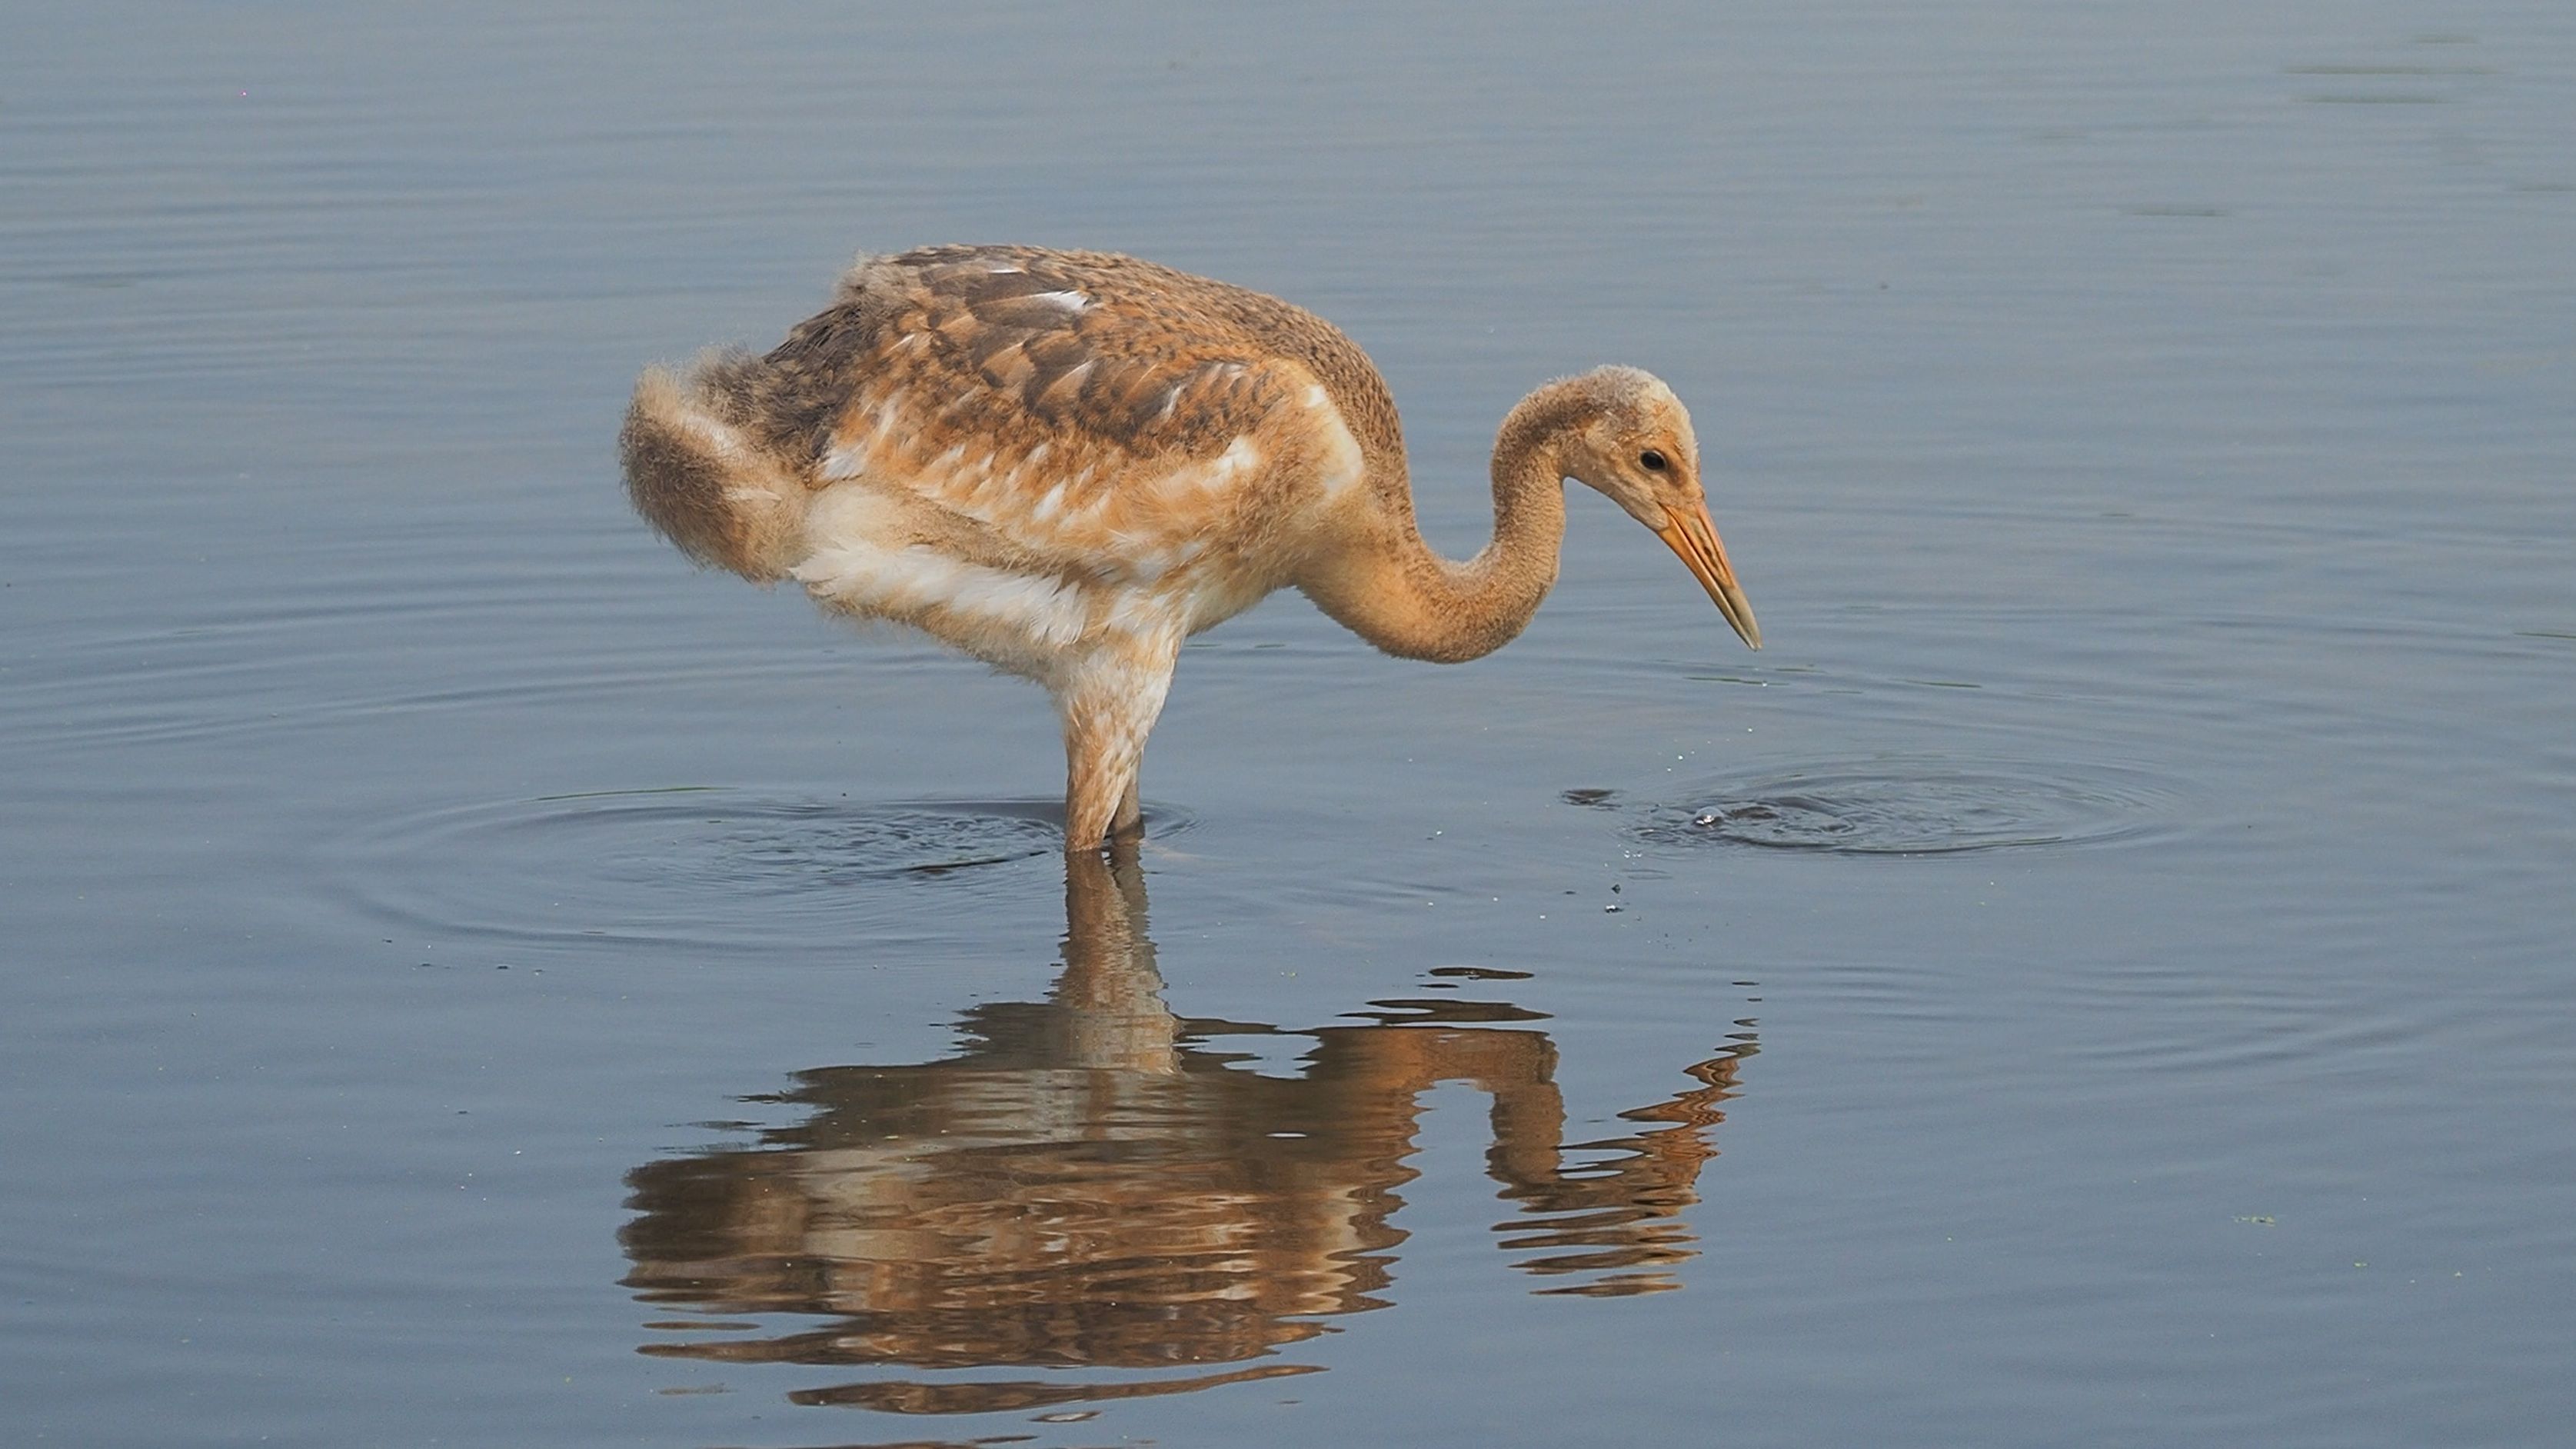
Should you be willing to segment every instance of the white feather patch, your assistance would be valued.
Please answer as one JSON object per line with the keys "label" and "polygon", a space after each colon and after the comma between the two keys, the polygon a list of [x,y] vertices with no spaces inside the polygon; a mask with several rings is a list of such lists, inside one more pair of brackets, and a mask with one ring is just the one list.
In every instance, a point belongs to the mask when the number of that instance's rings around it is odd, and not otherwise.
{"label": "white feather patch", "polygon": [[862,478],[868,471],[868,462],[874,451],[872,437],[834,447],[823,459],[818,474],[825,482],[839,482]]}
{"label": "white feather patch", "polygon": [[856,612],[918,623],[930,611],[942,611],[977,630],[999,630],[1006,637],[988,640],[944,628],[933,631],[980,657],[1017,657],[1025,650],[1061,650],[1081,639],[1089,614],[1081,593],[1065,582],[958,561],[921,544],[894,549],[860,545],[820,547],[791,573],[816,597]]}
{"label": "white feather patch", "polygon": [[684,401],[664,420],[720,461],[738,468],[757,461],[757,455],[734,428],[704,412],[690,401]]}
{"label": "white feather patch", "polygon": [[1203,464],[1194,464],[1177,469],[1158,480],[1157,487],[1165,493],[1212,492],[1229,488],[1248,478],[1261,461],[1261,451],[1249,433],[1237,437],[1218,457]]}
{"label": "white feather patch", "polygon": [[1365,476],[1365,459],[1361,449],[1338,409],[1327,404],[1320,409],[1325,423],[1321,431],[1324,450],[1318,460],[1320,481],[1326,498],[1337,497],[1358,485]]}
{"label": "white feather patch", "polygon": [[894,538],[897,510],[862,487],[826,489],[816,500],[806,522],[812,553],[790,573],[817,599],[857,613],[919,624],[978,657],[1011,666],[1024,664],[1032,654],[1059,652],[1081,639],[1089,619],[1089,607],[1081,591],[1060,579],[1022,574],[953,558],[932,548]]}

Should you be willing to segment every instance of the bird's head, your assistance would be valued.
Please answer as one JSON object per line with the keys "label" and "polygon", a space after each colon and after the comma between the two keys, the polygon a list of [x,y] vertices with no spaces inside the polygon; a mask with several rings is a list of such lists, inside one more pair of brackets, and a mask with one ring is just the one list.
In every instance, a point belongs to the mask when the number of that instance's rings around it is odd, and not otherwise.
{"label": "bird's head", "polygon": [[1582,395],[1573,426],[1559,446],[1563,473],[1601,492],[1659,536],[1680,557],[1748,647],[1760,649],[1760,631],[1709,514],[1700,479],[1699,455],[1688,412],[1666,384],[1640,369],[1607,366],[1568,381]]}

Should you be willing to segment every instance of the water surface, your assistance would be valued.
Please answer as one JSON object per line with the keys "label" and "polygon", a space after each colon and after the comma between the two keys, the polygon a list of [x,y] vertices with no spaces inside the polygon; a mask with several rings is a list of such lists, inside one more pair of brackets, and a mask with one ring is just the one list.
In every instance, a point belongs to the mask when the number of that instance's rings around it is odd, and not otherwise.
{"label": "water surface", "polygon": [[[2567,1110],[2576,901],[2576,488],[2576,23],[2542,4],[2385,3],[2084,13],[2004,3],[1741,13],[964,11],[68,7],[17,16],[0,83],[0,809],[0,1418],[12,1443],[1231,1443],[2532,1444],[2576,1415],[2576,1129]],[[1148,762],[1142,855],[1069,871],[1050,843],[1061,755],[1039,696],[907,637],[842,632],[797,599],[692,571],[624,510],[610,443],[635,370],[722,341],[766,344],[818,305],[851,252],[971,238],[1122,248],[1298,299],[1367,346],[1403,404],[1426,532],[1456,555],[1481,542],[1492,425],[1534,381],[1610,359],[1654,367],[1693,405],[1719,522],[1767,633],[1746,655],[1659,543],[1578,490],[1560,587],[1520,642],[1457,670],[1377,658],[1292,595],[1193,642]]]}

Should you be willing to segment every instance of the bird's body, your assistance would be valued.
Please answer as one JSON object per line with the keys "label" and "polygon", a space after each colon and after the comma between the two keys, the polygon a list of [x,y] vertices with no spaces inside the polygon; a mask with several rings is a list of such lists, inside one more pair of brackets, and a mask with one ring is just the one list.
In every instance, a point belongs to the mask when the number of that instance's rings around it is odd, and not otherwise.
{"label": "bird's body", "polygon": [[[1679,551],[1749,644],[1759,639],[1700,500],[1688,416],[1659,381],[1632,369],[1604,369],[1534,391],[1506,420],[1495,454],[1496,542],[1463,565],[1432,554],[1417,530],[1394,402],[1362,351],[1326,321],[1274,298],[1122,256],[1020,247],[945,247],[859,262],[832,303],[765,356],[715,353],[682,378],[653,369],[640,382],[620,443],[637,509],[690,556],[760,581],[794,579],[827,609],[914,625],[968,654],[1046,686],[1063,716],[1069,763],[1067,847],[1084,848],[1137,823],[1136,771],[1182,641],[1291,584],[1382,650],[1447,662],[1486,654],[1520,632],[1555,578],[1566,475],[1600,486]],[[1621,488],[1593,475],[1626,459]]]}

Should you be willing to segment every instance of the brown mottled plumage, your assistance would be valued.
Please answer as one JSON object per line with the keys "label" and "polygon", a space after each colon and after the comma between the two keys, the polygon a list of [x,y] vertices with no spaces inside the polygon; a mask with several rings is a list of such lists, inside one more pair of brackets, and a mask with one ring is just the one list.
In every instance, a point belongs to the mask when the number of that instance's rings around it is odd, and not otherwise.
{"label": "brown mottled plumage", "polygon": [[1760,637],[1706,511],[1688,414],[1661,381],[1632,368],[1608,368],[1541,386],[1505,417],[1492,459],[1496,539],[1464,564],[1431,553],[1417,528],[1393,399],[1360,349],[1326,321],[1277,299],[1123,256],[1019,247],[953,246],[860,261],[829,306],[766,355],[711,353],[682,378],[655,368],[641,378],[620,442],[635,507],[689,556],[760,581],[795,578],[826,608],[914,625],[974,656],[1047,685],[1064,719],[1069,761],[1067,848],[1087,848],[1138,823],[1137,768],[1181,641],[1291,584],[1375,646],[1401,656],[1454,662],[1490,653],[1522,630],[1555,579],[1567,476],[1601,490],[1673,546],[1748,645]]}

